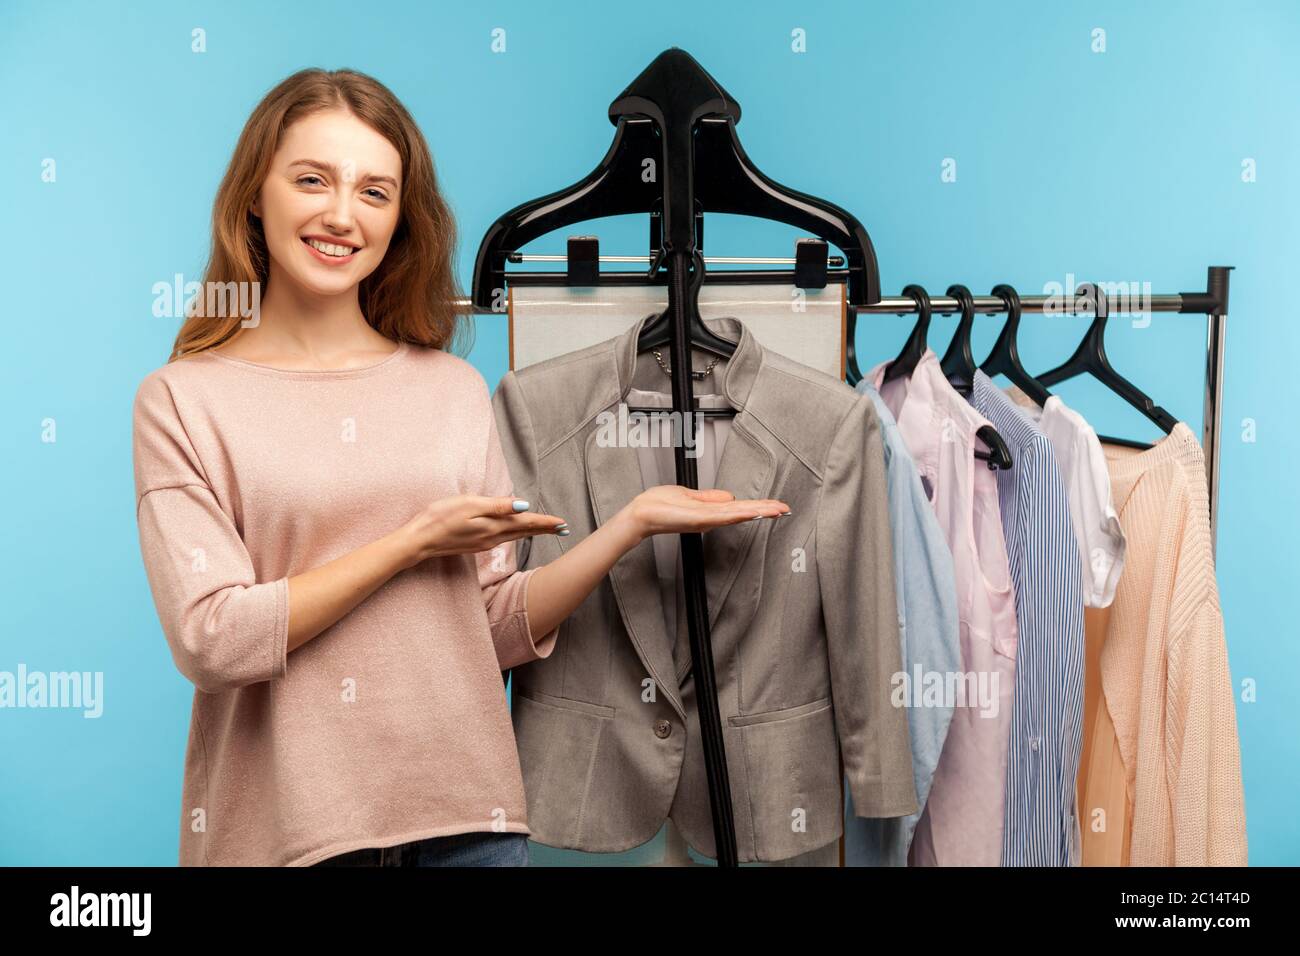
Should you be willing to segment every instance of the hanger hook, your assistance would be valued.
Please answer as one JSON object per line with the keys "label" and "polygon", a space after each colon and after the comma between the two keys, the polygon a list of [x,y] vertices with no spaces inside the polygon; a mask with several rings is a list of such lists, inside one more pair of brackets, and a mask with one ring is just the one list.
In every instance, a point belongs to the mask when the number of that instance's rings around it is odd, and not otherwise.
{"label": "hanger hook", "polygon": [[1094,317],[1103,321],[1107,320],[1109,316],[1109,308],[1108,299],[1104,289],[1094,282],[1085,282],[1077,285],[1075,290],[1076,298],[1085,298],[1091,306]]}
{"label": "hanger hook", "polygon": [[990,294],[999,298],[1003,301],[1008,317],[1004,327],[1003,335],[1009,332],[1013,335],[1018,327],[1022,311],[1021,301],[1017,291],[1009,284],[998,284],[992,289]]}
{"label": "hanger hook", "polygon": [[912,298],[918,305],[918,319],[917,326],[928,330],[932,312],[931,300],[925,288],[918,284],[910,284],[901,291],[903,295]]}
{"label": "hanger hook", "polygon": [[974,321],[975,309],[972,293],[967,286],[960,284],[953,284],[948,287],[946,291],[947,296],[954,298],[958,301],[961,314],[961,321],[966,322]]}
{"label": "hanger hook", "polygon": [[916,304],[919,317],[913,328],[898,357],[887,365],[884,371],[884,381],[888,382],[900,378],[910,377],[927,350],[927,340],[932,311],[931,300],[925,289],[918,284],[910,284],[903,289],[903,295],[912,298]]}
{"label": "hanger hook", "polygon": [[975,312],[974,300],[969,288],[961,284],[952,284],[946,291],[947,295],[957,300],[961,316],[950,344],[941,361],[941,369],[956,389],[963,394],[968,394],[972,387],[976,368],[971,349],[971,341]]}

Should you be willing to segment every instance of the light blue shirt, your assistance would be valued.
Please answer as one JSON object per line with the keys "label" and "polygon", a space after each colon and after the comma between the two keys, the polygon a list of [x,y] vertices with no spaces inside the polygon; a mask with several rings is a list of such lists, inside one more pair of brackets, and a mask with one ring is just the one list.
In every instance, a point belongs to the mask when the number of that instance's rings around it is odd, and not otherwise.
{"label": "light blue shirt", "polygon": [[[856,390],[871,397],[881,423],[886,468],[888,504],[890,513],[901,648],[908,694],[898,693],[902,700],[911,702],[910,689],[919,672],[946,675],[961,671],[958,612],[953,558],[916,467],[906,447],[893,416],[874,387],[864,379]],[[912,836],[927,798],[952,717],[952,706],[908,706],[907,712],[914,780],[919,808],[916,813],[900,818],[876,819],[859,818],[853,814],[851,798],[846,788],[845,863],[851,866],[905,866]]]}
{"label": "light blue shirt", "polygon": [[1081,747],[1084,657],[1084,634],[1081,561],[1069,510],[1068,493],[1048,437],[984,373],[976,371],[970,403],[990,421],[1009,448],[1014,467],[997,473],[999,504],[1015,596],[1018,637],[1005,792],[1002,866],[1068,866],[1077,862],[1075,851],[1076,783]]}

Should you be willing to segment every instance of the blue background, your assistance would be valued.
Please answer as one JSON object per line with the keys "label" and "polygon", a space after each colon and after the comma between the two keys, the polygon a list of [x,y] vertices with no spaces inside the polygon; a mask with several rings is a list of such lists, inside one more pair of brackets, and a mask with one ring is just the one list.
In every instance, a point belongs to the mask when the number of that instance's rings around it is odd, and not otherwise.
{"label": "blue background", "polygon": [[[1257,702],[1237,704],[1252,864],[1300,863],[1294,796],[1300,789],[1296,599],[1297,360],[1300,326],[1288,313],[1296,274],[1300,153],[1294,105],[1300,101],[1300,6],[1292,3],[686,3],[469,4],[70,3],[25,1],[0,5],[0,221],[7,302],[0,398],[5,545],[1,552],[0,671],[104,671],[105,714],[93,721],[74,710],[0,710],[0,864],[174,864],[177,854],[181,773],[192,689],[170,661],[143,572],[134,520],[130,436],[132,395],[141,378],[165,361],[180,320],[152,316],[153,283],[201,274],[215,189],[248,113],[269,87],[302,66],[356,67],[389,85],[422,124],[462,230],[460,269],[465,284],[485,228],[510,206],[574,182],[595,166],[611,140],[607,105],[664,48],[684,47],[743,105],[740,138],[753,161],[776,181],[841,204],[864,221],[876,245],[886,295],[918,281],[935,293],[958,281],[981,293],[1004,281],[1031,295],[1068,278],[1150,282],[1154,294],[1203,290],[1207,265],[1234,265],[1225,380],[1219,574],[1234,683],[1256,681]],[[1155,315],[1146,329],[1116,318],[1107,341],[1113,363],[1200,435],[1205,332],[1203,316]],[[776,224],[713,217],[707,235],[711,255],[790,255],[796,233]],[[1071,353],[1087,319],[1032,316],[1021,333],[1027,367],[1042,371]],[[1103,433],[1153,439],[1154,426],[1086,382],[1058,390]],[[858,342],[863,369],[897,352],[912,320],[891,316],[863,319]],[[492,386],[507,369],[505,318],[479,317],[472,360]],[[593,223],[607,252],[645,253],[646,228],[642,219]],[[991,344],[1001,319],[981,316],[975,339],[978,360]],[[930,343],[941,354],[954,320],[937,318]],[[192,28],[206,29],[207,52],[191,53]],[[58,442],[40,441],[45,417],[58,421]],[[940,182],[945,157],[957,160],[957,182]],[[506,52],[491,52],[491,30],[506,29]],[[791,31],[806,30],[807,52],[792,53]],[[562,252],[564,234],[527,251]],[[41,181],[44,159],[57,160],[57,181]],[[1106,29],[1106,52],[1092,52],[1095,27]],[[1245,158],[1256,160],[1257,182],[1242,182]]]}

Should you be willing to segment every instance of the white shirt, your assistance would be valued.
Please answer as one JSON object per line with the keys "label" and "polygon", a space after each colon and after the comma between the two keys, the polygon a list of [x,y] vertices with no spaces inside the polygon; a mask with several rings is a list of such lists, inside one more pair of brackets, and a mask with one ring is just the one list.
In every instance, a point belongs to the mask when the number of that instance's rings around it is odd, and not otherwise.
{"label": "white shirt", "polygon": [[1026,411],[1048,438],[1066,484],[1071,518],[1080,550],[1084,587],[1084,604],[1088,607],[1107,607],[1112,603],[1124,563],[1126,539],[1113,503],[1108,466],[1099,440],[1094,430],[1079,413],[1070,408],[1057,396],[1052,395],[1042,408],[1019,389],[1013,386],[1006,390],[1007,394]]}

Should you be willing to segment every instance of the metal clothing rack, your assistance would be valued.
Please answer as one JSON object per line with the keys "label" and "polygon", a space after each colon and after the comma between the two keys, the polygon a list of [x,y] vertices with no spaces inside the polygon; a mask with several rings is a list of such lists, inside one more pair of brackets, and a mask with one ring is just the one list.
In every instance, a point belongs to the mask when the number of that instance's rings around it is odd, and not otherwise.
{"label": "metal clothing rack", "polygon": [[[609,119],[616,127],[615,140],[595,170],[574,185],[520,205],[498,218],[483,236],[476,259],[471,298],[457,303],[464,312],[504,314],[507,262],[565,261],[564,271],[508,273],[510,282],[521,285],[668,286],[671,367],[690,368],[691,329],[699,327],[698,287],[708,263],[793,264],[792,270],[718,270],[708,275],[709,283],[778,283],[816,290],[832,282],[845,283],[848,306],[847,363],[851,385],[861,378],[854,343],[857,314],[916,312],[917,301],[909,297],[881,297],[877,260],[868,232],[854,216],[835,204],[776,183],[750,163],[735,133],[741,108],[687,52],[672,47],[659,55],[609,107]],[[714,672],[704,574],[703,536],[681,534],[684,598],[718,864],[738,866],[732,806]],[[1204,437],[1212,521],[1216,520],[1223,360],[1228,298],[1228,267],[1210,267],[1206,292],[1150,296],[1149,311],[1199,313],[1209,316]],[[784,222],[817,237],[798,241],[793,259],[703,258],[704,212],[732,213]],[[566,257],[519,254],[525,243],[573,223],[627,213],[644,213],[650,216],[650,256],[601,256],[594,236],[570,237]],[[1088,311],[1090,302],[1031,295],[1020,299],[1023,313]],[[695,410],[691,376],[672,376],[672,410]],[[696,463],[681,444],[674,448],[678,484],[698,488]],[[1005,312],[1005,300],[994,296],[974,296],[975,312]],[[600,262],[648,262],[648,271],[601,272]],[[930,297],[933,312],[959,312],[960,303],[943,295]],[[642,176],[646,158],[657,158],[657,176]],[[679,710],[678,687],[660,689]],[[828,257],[829,244],[843,252],[842,257]]]}

